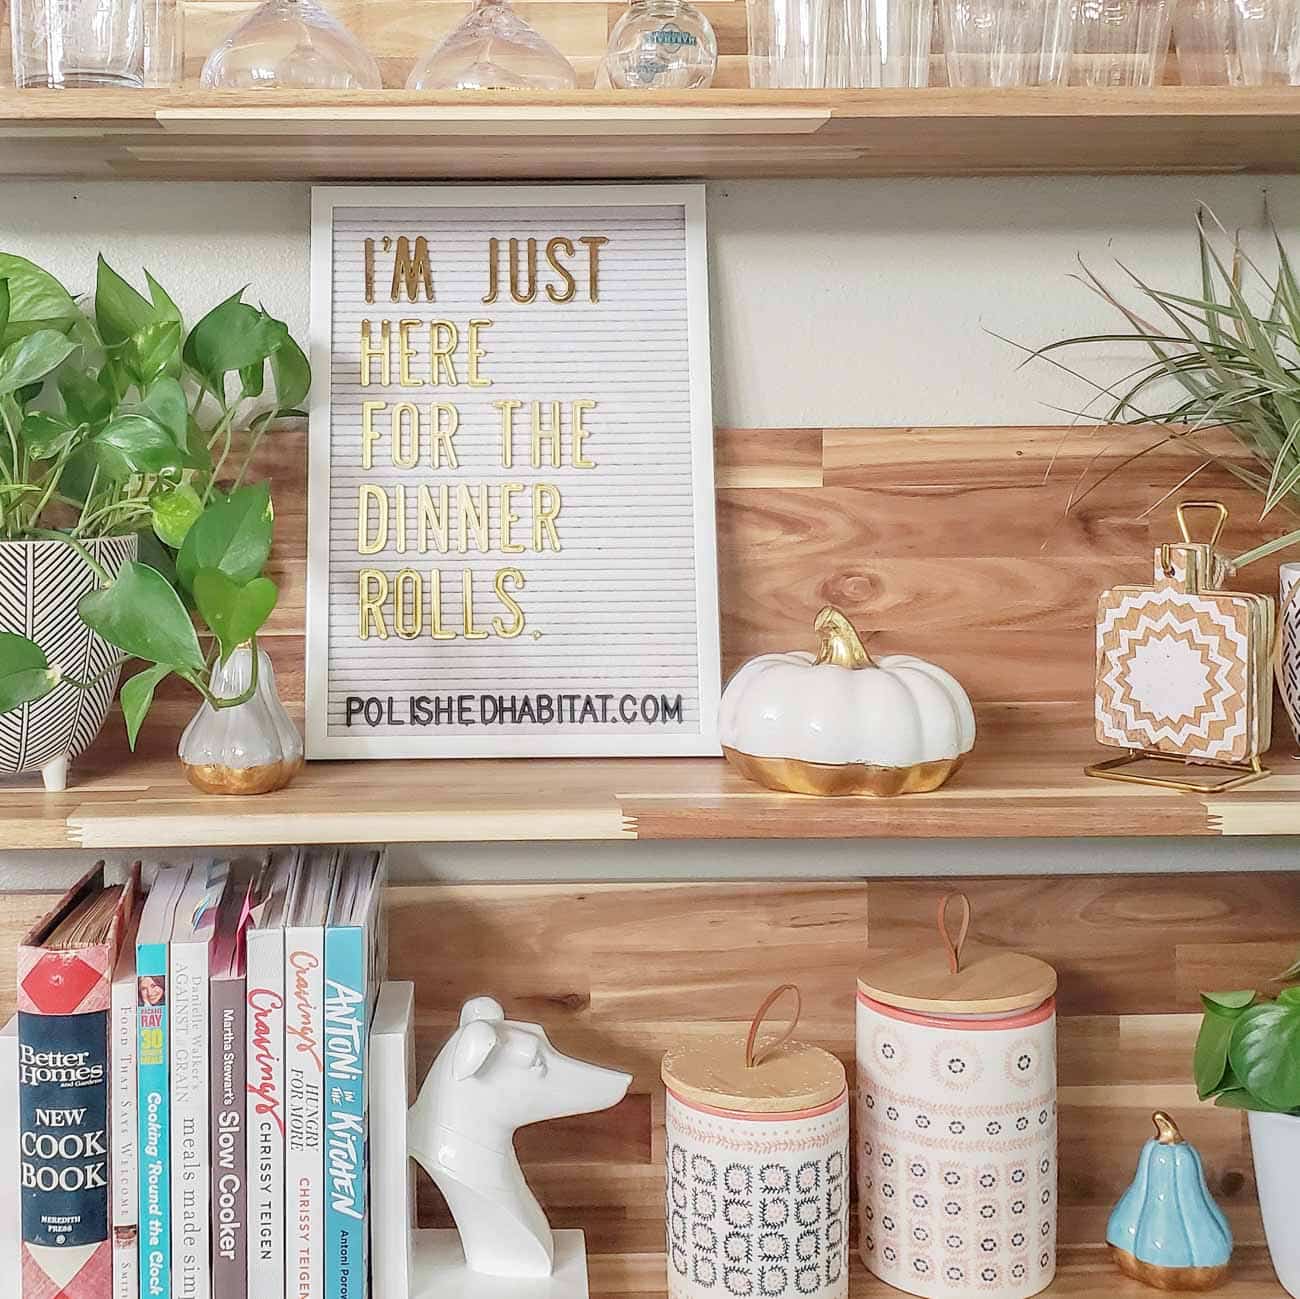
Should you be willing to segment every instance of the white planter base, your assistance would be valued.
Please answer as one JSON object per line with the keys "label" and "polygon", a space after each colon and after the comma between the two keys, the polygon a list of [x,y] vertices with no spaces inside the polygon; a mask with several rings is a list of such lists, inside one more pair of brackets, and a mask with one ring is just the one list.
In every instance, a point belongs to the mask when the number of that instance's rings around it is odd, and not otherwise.
{"label": "white planter base", "polygon": [[458,1234],[455,1230],[419,1230],[412,1233],[412,1272],[409,1299],[588,1299],[588,1282],[584,1233],[580,1230],[558,1230],[553,1233],[555,1248],[554,1271],[549,1278],[515,1278],[491,1276],[467,1269]]}
{"label": "white planter base", "polygon": [[1272,1264],[1282,1287],[1295,1299],[1300,1299],[1300,1234],[1297,1230],[1296,1206],[1300,1201],[1300,1116],[1251,1111],[1248,1117],[1259,1202]]}
{"label": "white planter base", "polygon": [[50,792],[62,792],[66,791],[69,760],[67,754],[51,759],[40,769],[45,791]]}

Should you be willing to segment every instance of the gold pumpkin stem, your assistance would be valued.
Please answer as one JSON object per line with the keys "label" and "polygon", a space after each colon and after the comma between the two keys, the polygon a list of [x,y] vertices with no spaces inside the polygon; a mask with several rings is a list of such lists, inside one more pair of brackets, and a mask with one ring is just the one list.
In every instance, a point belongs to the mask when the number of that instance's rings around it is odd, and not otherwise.
{"label": "gold pumpkin stem", "polygon": [[1159,1144],[1168,1145],[1183,1144],[1184,1140],[1178,1127],[1170,1115],[1162,1111],[1153,1112],[1152,1118],[1157,1131],[1157,1140]]}
{"label": "gold pumpkin stem", "polygon": [[817,665],[828,664],[853,669],[858,669],[875,666],[852,622],[838,609],[832,606],[826,606],[818,614],[815,620],[814,627],[819,637],[819,648],[815,661]]}

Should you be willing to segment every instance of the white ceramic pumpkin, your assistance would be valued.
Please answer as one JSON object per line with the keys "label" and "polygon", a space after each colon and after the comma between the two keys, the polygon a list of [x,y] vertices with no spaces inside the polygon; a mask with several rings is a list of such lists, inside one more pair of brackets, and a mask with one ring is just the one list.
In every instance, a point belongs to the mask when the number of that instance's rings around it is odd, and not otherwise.
{"label": "white ceramic pumpkin", "polygon": [[759,656],[745,663],[727,684],[720,706],[720,731],[725,755],[746,777],[773,788],[803,793],[888,795],[935,790],[949,778],[975,743],[975,720],[970,700],[959,683],[946,671],[922,659],[903,654],[871,658],[850,621],[838,610],[827,606],[814,621],[820,642],[817,655],[799,651]]}

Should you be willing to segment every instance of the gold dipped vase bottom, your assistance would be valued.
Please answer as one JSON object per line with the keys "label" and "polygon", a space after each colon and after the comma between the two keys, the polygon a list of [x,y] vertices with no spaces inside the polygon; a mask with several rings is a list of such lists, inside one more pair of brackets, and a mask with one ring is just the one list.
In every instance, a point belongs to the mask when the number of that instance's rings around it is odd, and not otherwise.
{"label": "gold dipped vase bottom", "polygon": [[961,767],[966,755],[920,763],[905,767],[888,767],[862,763],[824,764],[789,758],[756,757],[724,745],[724,755],[742,776],[773,790],[820,796],[867,795],[881,797],[930,792],[939,788]]}
{"label": "gold dipped vase bottom", "polygon": [[304,761],[299,757],[256,766],[237,768],[215,763],[190,764],[184,762],[180,764],[191,784],[206,793],[228,795],[252,795],[273,792],[287,786],[302,767]]}
{"label": "gold dipped vase bottom", "polygon": [[1109,1252],[1121,1272],[1153,1288],[1166,1291],[1204,1291],[1218,1287],[1226,1280],[1230,1265],[1171,1267],[1139,1260],[1131,1252],[1109,1243]]}

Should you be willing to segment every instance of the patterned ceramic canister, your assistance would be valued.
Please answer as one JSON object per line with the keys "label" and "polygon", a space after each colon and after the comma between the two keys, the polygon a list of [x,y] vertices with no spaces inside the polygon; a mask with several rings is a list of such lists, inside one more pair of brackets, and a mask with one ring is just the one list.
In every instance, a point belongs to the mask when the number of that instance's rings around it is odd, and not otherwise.
{"label": "patterned ceramic canister", "polygon": [[666,1204],[668,1292],[670,1299],[728,1299],[733,1296],[773,1299],[847,1299],[849,1264],[849,1104],[843,1065],[826,1051],[786,1039],[755,1051],[756,1026],[776,994],[757,1015],[748,1037],[736,1033],[666,1054],[663,1064],[666,1099]]}
{"label": "patterned ceramic canister", "polygon": [[[65,683],[41,699],[0,715],[0,776],[42,770],[47,788],[63,789],[69,760],[79,755],[97,736],[115,696],[121,655],[81,621],[76,609],[81,598],[100,584],[94,571],[72,547],[56,540],[0,542],[0,631],[16,633],[37,642],[49,663],[90,687],[84,690]],[[137,556],[136,535],[86,540],[85,547],[110,576]]]}
{"label": "patterned ceramic canister", "polygon": [[866,1268],[894,1287],[930,1299],[1026,1299],[1051,1283],[1055,1272],[1056,1218],[1056,1100],[1054,971],[1035,958],[968,948],[955,970],[923,953],[871,959],[859,983],[857,1011],[859,1248]]}
{"label": "patterned ceramic canister", "polygon": [[1300,563],[1284,563],[1279,567],[1280,589],[1279,615],[1281,623],[1281,632],[1277,668],[1278,688],[1297,742],[1300,743]]}

